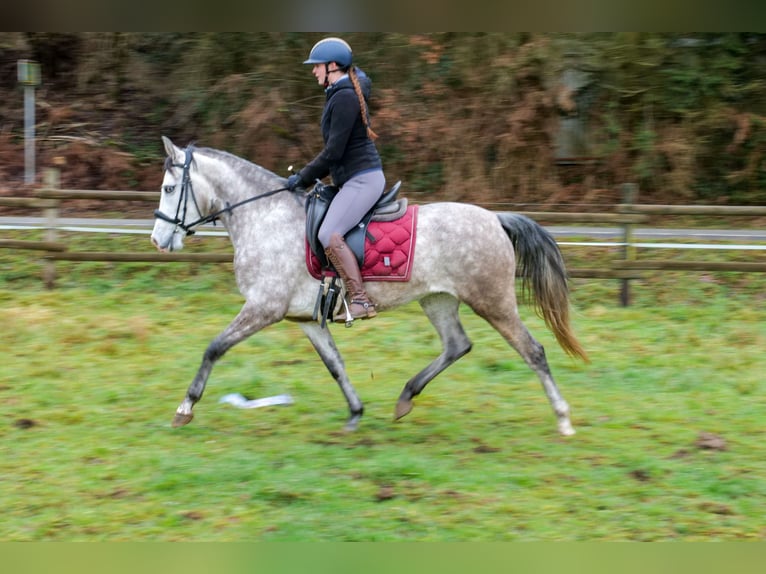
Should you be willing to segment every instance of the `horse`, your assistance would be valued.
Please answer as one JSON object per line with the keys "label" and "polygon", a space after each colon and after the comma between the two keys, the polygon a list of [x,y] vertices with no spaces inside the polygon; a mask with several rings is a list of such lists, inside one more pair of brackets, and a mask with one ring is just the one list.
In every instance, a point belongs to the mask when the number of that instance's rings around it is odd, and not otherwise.
{"label": "horse", "polygon": [[[557,419],[557,430],[563,436],[574,435],[569,406],[561,395],[551,373],[543,347],[530,333],[519,317],[515,284],[517,270],[522,282],[521,296],[528,299],[567,355],[587,361],[588,356],[571,329],[568,279],[563,258],[553,236],[535,221],[520,214],[490,211],[470,203],[438,202],[419,205],[411,276],[407,282],[368,281],[365,285],[380,314],[416,300],[440,337],[442,353],[405,383],[394,408],[394,421],[402,418],[413,409],[413,400],[434,378],[473,348],[458,316],[461,302],[495,328],[538,376]],[[318,281],[307,271],[305,194],[303,190],[288,191],[284,177],[226,151],[192,145],[182,148],[161,136],[167,156],[151,241],[160,252],[181,251],[185,237],[201,224],[219,220],[227,230],[234,249],[233,262],[237,286],[245,301],[234,320],[207,345],[200,366],[171,422],[175,428],[191,422],[195,404],[200,401],[215,363],[231,348],[269,325],[285,320],[298,324],[339,386],[349,407],[349,415],[343,430],[356,430],[365,409],[345,370],[344,363],[329,328],[314,319]]]}

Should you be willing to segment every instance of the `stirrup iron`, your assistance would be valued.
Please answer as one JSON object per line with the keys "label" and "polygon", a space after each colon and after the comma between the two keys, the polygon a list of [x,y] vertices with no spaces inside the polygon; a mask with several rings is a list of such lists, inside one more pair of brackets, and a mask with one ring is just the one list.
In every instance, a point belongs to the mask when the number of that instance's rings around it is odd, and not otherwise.
{"label": "stirrup iron", "polygon": [[345,297],[344,296],[343,300],[343,305],[345,312],[345,327],[348,328],[352,327],[355,318],[351,315],[349,305]]}

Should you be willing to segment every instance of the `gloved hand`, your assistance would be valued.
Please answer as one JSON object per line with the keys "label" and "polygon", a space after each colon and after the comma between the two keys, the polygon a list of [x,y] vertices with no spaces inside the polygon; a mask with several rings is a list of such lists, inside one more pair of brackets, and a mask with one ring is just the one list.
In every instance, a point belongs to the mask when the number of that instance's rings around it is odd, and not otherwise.
{"label": "gloved hand", "polygon": [[289,191],[295,191],[299,187],[303,187],[302,180],[300,174],[292,174],[287,178],[287,182],[286,186]]}

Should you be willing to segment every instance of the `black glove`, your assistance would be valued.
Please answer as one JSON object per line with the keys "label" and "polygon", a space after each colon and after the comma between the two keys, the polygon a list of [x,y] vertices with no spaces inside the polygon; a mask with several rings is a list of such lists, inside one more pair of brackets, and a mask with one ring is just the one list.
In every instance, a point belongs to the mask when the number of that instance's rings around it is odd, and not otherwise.
{"label": "black glove", "polygon": [[304,186],[300,174],[292,174],[287,178],[287,182],[286,186],[289,191],[294,191],[298,188],[303,188]]}

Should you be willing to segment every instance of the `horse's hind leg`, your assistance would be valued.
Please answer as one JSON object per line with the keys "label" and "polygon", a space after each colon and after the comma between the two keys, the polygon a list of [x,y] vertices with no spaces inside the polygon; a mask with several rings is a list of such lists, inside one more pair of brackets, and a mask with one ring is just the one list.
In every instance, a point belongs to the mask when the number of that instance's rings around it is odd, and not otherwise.
{"label": "horse's hind leg", "polygon": [[412,410],[412,398],[418,395],[432,379],[460,358],[471,350],[471,343],[464,331],[459,319],[459,301],[452,296],[445,293],[428,296],[420,301],[420,305],[440,336],[443,349],[442,353],[431,363],[407,382],[400,395],[395,408],[395,419],[400,419]]}
{"label": "horse's hind leg", "polygon": [[503,317],[496,313],[488,314],[474,309],[482,316],[496,329],[521,356],[532,370],[538,375],[547,396],[557,418],[559,432],[566,436],[576,434],[570,420],[570,410],[568,405],[561,395],[551,373],[545,354],[544,347],[531,335],[526,327],[522,322],[516,310],[510,311]]}
{"label": "horse's hind leg", "polygon": [[257,312],[254,305],[245,304],[233,321],[209,344],[203,355],[202,363],[188,389],[184,399],[178,408],[171,426],[178,427],[187,424],[193,419],[192,408],[202,398],[208,378],[215,362],[219,359],[232,347],[266,326],[275,322],[278,319],[269,320],[261,313]]}
{"label": "horse's hind leg", "polygon": [[351,431],[356,429],[363,413],[363,405],[350,381],[347,376],[343,360],[329,330],[320,326],[318,322],[307,322],[299,324],[309,339],[330,373],[337,382],[347,401],[351,415],[345,426],[345,430]]}

